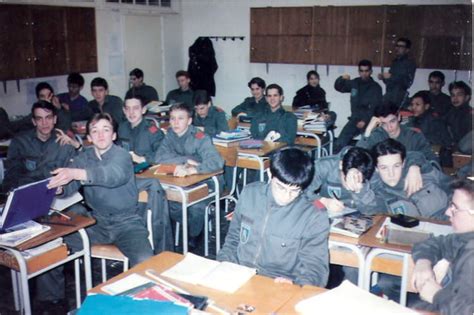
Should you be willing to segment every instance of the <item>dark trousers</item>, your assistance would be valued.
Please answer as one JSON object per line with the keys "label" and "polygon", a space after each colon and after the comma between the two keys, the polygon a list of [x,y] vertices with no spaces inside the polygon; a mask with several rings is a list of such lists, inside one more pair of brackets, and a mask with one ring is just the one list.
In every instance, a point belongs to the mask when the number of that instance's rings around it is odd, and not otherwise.
{"label": "dark trousers", "polygon": [[338,153],[341,149],[350,144],[351,140],[356,136],[362,133],[365,129],[360,129],[356,126],[358,121],[355,119],[349,118],[349,120],[345,126],[343,128],[336,141],[335,142],[334,153]]}

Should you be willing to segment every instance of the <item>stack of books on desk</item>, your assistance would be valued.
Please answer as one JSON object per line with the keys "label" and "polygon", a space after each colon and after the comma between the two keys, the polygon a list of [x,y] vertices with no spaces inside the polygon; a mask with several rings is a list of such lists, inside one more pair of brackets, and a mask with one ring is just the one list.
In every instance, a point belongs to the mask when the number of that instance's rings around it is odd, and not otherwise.
{"label": "stack of books on desk", "polygon": [[330,232],[347,236],[355,238],[359,238],[362,234],[369,230],[372,225],[373,225],[373,221],[372,217],[368,216],[364,216],[359,214],[350,214],[340,218],[334,218],[334,219],[331,225]]}
{"label": "stack of books on desk", "polygon": [[6,229],[4,233],[0,234],[0,245],[11,247],[15,247],[49,230],[50,230],[50,226],[40,224],[31,220],[24,223],[14,226],[10,228]]}
{"label": "stack of books on desk", "polygon": [[169,111],[171,105],[163,105],[162,106],[163,102],[157,101],[152,101],[146,105],[147,111],[151,113],[160,113]]}
{"label": "stack of books on desk", "polygon": [[219,134],[214,137],[213,138],[213,143],[216,145],[227,147],[236,146],[238,146],[240,141],[248,139],[250,139],[250,132],[247,130],[238,128],[233,130],[220,132]]}

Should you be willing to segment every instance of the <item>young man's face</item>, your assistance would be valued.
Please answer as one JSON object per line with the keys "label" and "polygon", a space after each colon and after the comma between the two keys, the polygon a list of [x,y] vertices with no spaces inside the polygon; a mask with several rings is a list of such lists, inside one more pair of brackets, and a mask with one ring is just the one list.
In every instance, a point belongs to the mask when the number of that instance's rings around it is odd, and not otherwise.
{"label": "young man's face", "polygon": [[391,114],[386,117],[379,117],[379,119],[381,123],[382,128],[387,132],[390,138],[395,139],[399,136],[400,132],[400,126],[399,119],[396,115],[392,114]]}
{"label": "young man's face", "polygon": [[57,116],[52,113],[54,112],[41,108],[36,108],[33,113],[32,122],[35,127],[38,134],[46,138],[50,136],[55,125],[56,124]]}
{"label": "young man's face", "polygon": [[403,169],[403,162],[400,154],[391,154],[387,155],[378,157],[376,170],[379,174],[381,178],[384,183],[391,187],[395,187],[399,182],[401,178]]}
{"label": "young man's face", "polygon": [[185,76],[180,76],[177,78],[177,82],[178,84],[180,89],[184,91],[188,90],[189,88],[190,80],[191,79]]}
{"label": "young man's face", "polygon": [[206,118],[208,115],[210,107],[210,104],[200,104],[195,106],[195,110],[199,117],[202,118]]}
{"label": "young man's face", "polygon": [[83,87],[78,84],[74,83],[68,83],[68,89],[69,95],[74,97],[79,95],[80,92],[82,88]]}
{"label": "young man's face", "polygon": [[372,69],[368,66],[360,66],[358,70],[360,78],[365,81],[370,79],[369,78],[371,77],[372,73]]}
{"label": "young man's face", "polygon": [[269,89],[268,91],[267,89],[266,98],[267,102],[270,106],[271,110],[274,111],[278,109],[283,101],[283,96],[279,94],[279,93],[278,89]]}
{"label": "young man's face", "polygon": [[451,101],[452,105],[456,107],[460,106],[465,103],[466,103],[470,100],[470,96],[465,93],[463,89],[462,89],[455,88],[450,91],[451,99]]}
{"label": "young man's face", "polygon": [[309,83],[307,84],[313,87],[317,87],[319,85],[319,81],[320,81],[318,77],[317,76],[313,74],[314,75],[311,75],[307,82]]}
{"label": "young man's face", "polygon": [[263,96],[264,90],[258,84],[253,83],[250,87],[251,93],[254,98],[258,100],[262,98]]}
{"label": "young man's face", "polygon": [[415,117],[417,117],[421,115],[427,111],[429,109],[430,105],[431,104],[425,104],[422,98],[420,97],[416,97],[411,100],[411,110]]}
{"label": "young man's face", "polygon": [[99,104],[103,104],[107,95],[108,95],[108,89],[104,88],[106,87],[98,86],[93,86],[91,90],[91,93],[94,98]]}
{"label": "young man's face", "polygon": [[125,101],[124,108],[124,113],[127,119],[133,127],[137,126],[142,120],[144,115],[146,111],[146,107],[142,107],[141,102],[137,99],[133,98]]}
{"label": "young man's face", "polygon": [[54,96],[54,94],[50,89],[46,88],[40,90],[38,96],[38,100],[44,100],[50,102],[51,102]]}
{"label": "young man's face", "polygon": [[396,56],[400,57],[401,56],[408,54],[408,53],[410,49],[408,48],[407,47],[405,42],[403,41],[398,41],[395,46],[395,52]]}
{"label": "young man's face", "polygon": [[452,201],[445,213],[449,218],[452,226],[455,233],[462,233],[474,231],[474,214],[472,214],[468,211],[474,211],[474,201],[471,197],[469,193],[465,191],[460,189],[456,189],[453,194]]}
{"label": "young man's face", "polygon": [[142,84],[143,86],[143,77],[141,78],[136,77],[135,75],[131,75],[129,79],[132,86],[136,88],[141,86]]}
{"label": "young man's face", "polygon": [[442,88],[444,85],[444,83],[440,78],[436,77],[430,77],[428,81],[429,88],[430,92],[436,95],[440,93]]}
{"label": "young man's face", "polygon": [[192,123],[192,119],[189,115],[187,111],[183,110],[173,110],[170,114],[170,125],[173,131],[179,136],[183,135],[188,129],[189,125]]}
{"label": "young man's face", "polygon": [[289,204],[299,196],[301,192],[301,188],[297,186],[293,186],[285,184],[276,178],[274,176],[271,180],[271,189],[273,197],[277,204],[281,206],[285,206]]}
{"label": "young man's face", "polygon": [[91,124],[89,129],[90,129],[88,136],[88,140],[92,142],[95,148],[101,153],[106,151],[112,146],[113,142],[116,138],[116,134],[113,130],[112,123],[105,119],[101,119],[96,122]]}

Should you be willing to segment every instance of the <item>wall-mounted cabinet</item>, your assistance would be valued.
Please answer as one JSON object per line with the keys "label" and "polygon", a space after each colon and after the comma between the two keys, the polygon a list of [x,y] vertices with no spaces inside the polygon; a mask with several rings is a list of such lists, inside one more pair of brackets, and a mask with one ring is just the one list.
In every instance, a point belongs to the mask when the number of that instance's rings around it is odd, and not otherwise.
{"label": "wall-mounted cabinet", "polygon": [[411,55],[416,61],[419,68],[462,69],[472,69],[472,7],[468,5],[409,6],[348,6],[263,8],[251,8],[251,62],[284,63],[318,64],[355,65],[362,59],[370,59],[374,65],[389,66],[394,56],[395,41],[400,37],[408,37],[412,42]]}
{"label": "wall-mounted cabinet", "polygon": [[20,5],[0,4],[0,80],[8,80],[60,75],[72,72],[97,72],[97,52],[95,22],[95,13],[93,8],[80,8],[49,6]]}

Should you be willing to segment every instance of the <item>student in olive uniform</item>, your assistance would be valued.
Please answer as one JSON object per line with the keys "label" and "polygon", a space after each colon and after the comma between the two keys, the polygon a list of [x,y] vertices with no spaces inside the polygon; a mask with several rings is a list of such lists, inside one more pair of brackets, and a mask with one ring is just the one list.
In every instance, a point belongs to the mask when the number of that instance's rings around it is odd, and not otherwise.
{"label": "student in olive uniform", "polygon": [[431,110],[435,116],[443,119],[452,107],[450,96],[442,92],[442,88],[445,83],[445,78],[444,74],[440,71],[434,71],[429,74],[428,85],[429,83],[429,90],[430,106]]}
{"label": "student in olive uniform", "polygon": [[225,113],[223,110],[212,105],[210,96],[208,95],[207,91],[203,90],[197,90],[195,93],[193,102],[194,104],[195,113],[193,121],[193,125],[199,128],[199,129],[203,128],[203,131],[212,138],[218,134],[222,131],[227,131],[229,129]]}
{"label": "student in olive uniform", "polygon": [[334,86],[336,90],[342,93],[350,93],[351,116],[336,140],[335,147],[335,152],[339,152],[343,147],[349,144],[352,138],[362,133],[371,119],[376,108],[382,105],[382,90],[379,84],[374,81],[371,77],[372,71],[372,63],[368,60],[361,60],[358,65],[359,77],[351,80],[349,74],[344,74],[337,79]]}
{"label": "student in olive uniform", "polygon": [[[155,156],[155,163],[177,164],[174,175],[180,177],[196,174],[209,173],[223,169],[224,161],[213,145],[210,137],[196,127],[192,125],[192,111],[184,104],[178,103],[171,106],[170,111],[170,127]],[[204,213],[207,202],[203,201],[190,207],[188,211],[189,231],[190,241],[195,241],[202,231],[204,222]],[[173,221],[182,221],[181,204],[174,202],[170,202],[170,216]],[[211,184],[210,189],[219,189]],[[208,185],[213,182],[209,180]]]}
{"label": "student in olive uniform", "polygon": [[358,201],[365,204],[362,212],[370,214],[375,213],[403,214],[409,216],[429,218],[445,219],[444,212],[448,206],[449,199],[451,192],[449,188],[449,184],[450,178],[428,163],[422,163],[421,172],[421,188],[415,192],[411,192],[406,189],[409,166],[414,164],[409,160],[411,156],[406,154],[406,149],[403,144],[393,139],[387,139],[377,144],[373,149],[373,157],[376,163],[376,171],[370,181],[370,189],[365,191],[365,193],[357,195]]}
{"label": "student in olive uniform", "polygon": [[190,76],[188,72],[183,70],[181,70],[176,73],[176,78],[179,88],[171,91],[167,94],[166,101],[167,104],[181,103],[185,104],[191,108],[193,107],[193,101],[194,93],[190,86]]}
{"label": "student in olive uniform", "polygon": [[411,306],[413,308],[446,314],[474,314],[474,283],[473,279],[474,263],[474,186],[472,181],[466,180],[465,181],[453,183],[454,194],[449,207],[446,211],[446,215],[449,216],[454,233],[449,235],[434,237],[413,246],[412,255],[415,265],[411,281],[413,287],[418,291],[421,298],[424,302]]}
{"label": "student in olive uniform", "polygon": [[426,91],[419,91],[411,99],[410,111],[414,114],[410,117],[406,126],[420,130],[430,143],[432,145],[450,146],[450,140],[445,121],[435,115],[431,108],[429,93]]}
{"label": "student in olive uniform", "polygon": [[243,102],[232,109],[232,116],[236,117],[245,116],[250,120],[257,115],[265,111],[269,106],[265,97],[264,93],[266,86],[265,81],[259,77],[254,77],[248,82],[248,86],[251,91],[252,97],[245,98]]}
{"label": "student in olive uniform", "polygon": [[405,106],[408,99],[408,90],[412,84],[415,76],[416,69],[416,65],[414,61],[408,57],[411,46],[411,41],[406,38],[399,38],[396,43],[395,48],[395,53],[396,57],[392,62],[389,72],[381,73],[378,75],[378,79],[383,81],[386,86],[386,92],[383,99],[384,103],[389,102],[393,103],[398,106]]}
{"label": "student in olive uniform", "polygon": [[91,93],[94,98],[95,99],[89,102],[89,107],[91,110],[91,116],[95,113],[106,113],[110,114],[116,123],[119,124],[126,120],[123,110],[123,102],[118,96],[109,95],[108,84],[106,80],[100,77],[96,77],[91,82]]}
{"label": "student in olive uniform", "polygon": [[151,165],[154,161],[156,153],[164,137],[164,134],[154,120],[149,120],[145,119],[146,108],[141,97],[142,96],[135,96],[128,99],[126,99],[124,105],[124,111],[127,121],[122,122],[119,126],[118,133],[119,142],[122,147],[131,154],[133,162],[138,164],[146,162]]}
{"label": "student in olive uniform", "polygon": [[252,119],[250,131],[253,138],[268,141],[274,141],[283,142],[289,144],[293,144],[296,138],[297,126],[297,119],[294,114],[283,109],[282,104],[284,97],[282,88],[276,84],[270,84],[266,89],[266,98],[270,108],[260,113],[253,119]]}
{"label": "student in olive uniform", "polygon": [[129,72],[131,87],[127,92],[125,96],[125,100],[133,96],[141,96],[145,103],[145,105],[152,101],[158,101],[159,97],[156,89],[151,86],[145,84],[143,80],[144,80],[144,72],[140,69],[136,68]]}
{"label": "student in olive uniform", "polygon": [[458,150],[463,153],[470,154],[472,153],[472,126],[473,110],[469,103],[471,98],[471,89],[464,81],[456,81],[449,84],[449,89],[451,96],[452,107],[446,116],[446,122],[454,150]]}
{"label": "student in olive uniform", "polygon": [[32,122],[35,128],[24,132],[16,136],[12,141],[9,147],[7,158],[5,161],[5,169],[6,171],[2,190],[7,191],[13,188],[49,177],[51,171],[59,167],[64,167],[75,154],[75,148],[80,149],[80,144],[74,141],[65,141],[69,138],[59,131],[54,130],[57,119],[57,108],[47,101],[39,101],[33,104],[31,111],[32,115]]}
{"label": "student in olive uniform", "polygon": [[220,261],[228,261],[257,269],[258,274],[275,278],[275,282],[294,283],[300,285],[313,285],[323,287],[327,284],[329,269],[328,243],[329,221],[325,210],[321,203],[316,202],[314,206],[304,192],[310,183],[314,173],[314,166],[309,156],[297,148],[285,148],[272,154],[270,161],[271,179],[269,183],[258,182],[247,185],[242,192],[237,204],[225,242],[216,259]]}
{"label": "student in olive uniform", "polygon": [[50,84],[46,82],[41,82],[36,85],[35,89],[36,95],[38,100],[43,100],[49,102],[56,107],[57,111],[57,117],[56,128],[60,129],[65,132],[71,129],[71,125],[72,121],[71,118],[71,114],[68,109],[64,108],[60,102],[57,96],[55,96],[54,91]]}
{"label": "student in olive uniform", "polygon": [[[93,147],[87,148],[70,163],[67,168],[58,168],[52,172],[53,176],[48,186],[50,188],[58,188],[58,192],[63,192],[63,196],[69,196],[83,187],[85,203],[92,209],[91,215],[96,219],[96,224],[85,229],[91,244],[115,244],[123,254],[129,258],[130,265],[133,266],[151,257],[153,253],[148,237],[148,232],[142,217],[137,214],[138,192],[135,182],[132,160],[128,152],[113,143],[116,138],[116,124],[108,113],[100,113],[94,115],[87,124],[87,131],[88,139],[93,143]],[[64,299],[64,279],[61,266],[39,277],[38,290],[37,296],[40,301],[55,301]],[[65,240],[72,252],[82,249],[82,243],[77,232],[65,238]]]}
{"label": "student in olive uniform", "polygon": [[60,94],[58,96],[59,101],[64,108],[67,108],[70,113],[72,122],[88,120],[91,115],[91,113],[88,107],[88,102],[86,98],[80,95],[80,90],[81,91],[84,85],[84,77],[79,73],[70,73],[67,78],[67,82],[68,92]]}
{"label": "student in olive uniform", "polygon": [[370,150],[378,143],[389,138],[399,141],[404,145],[407,151],[418,151],[424,154],[427,160],[438,163],[438,159],[433,152],[430,144],[421,132],[400,124],[399,107],[394,104],[386,104],[376,109],[375,113],[361,138],[357,143],[356,146],[365,148]]}

